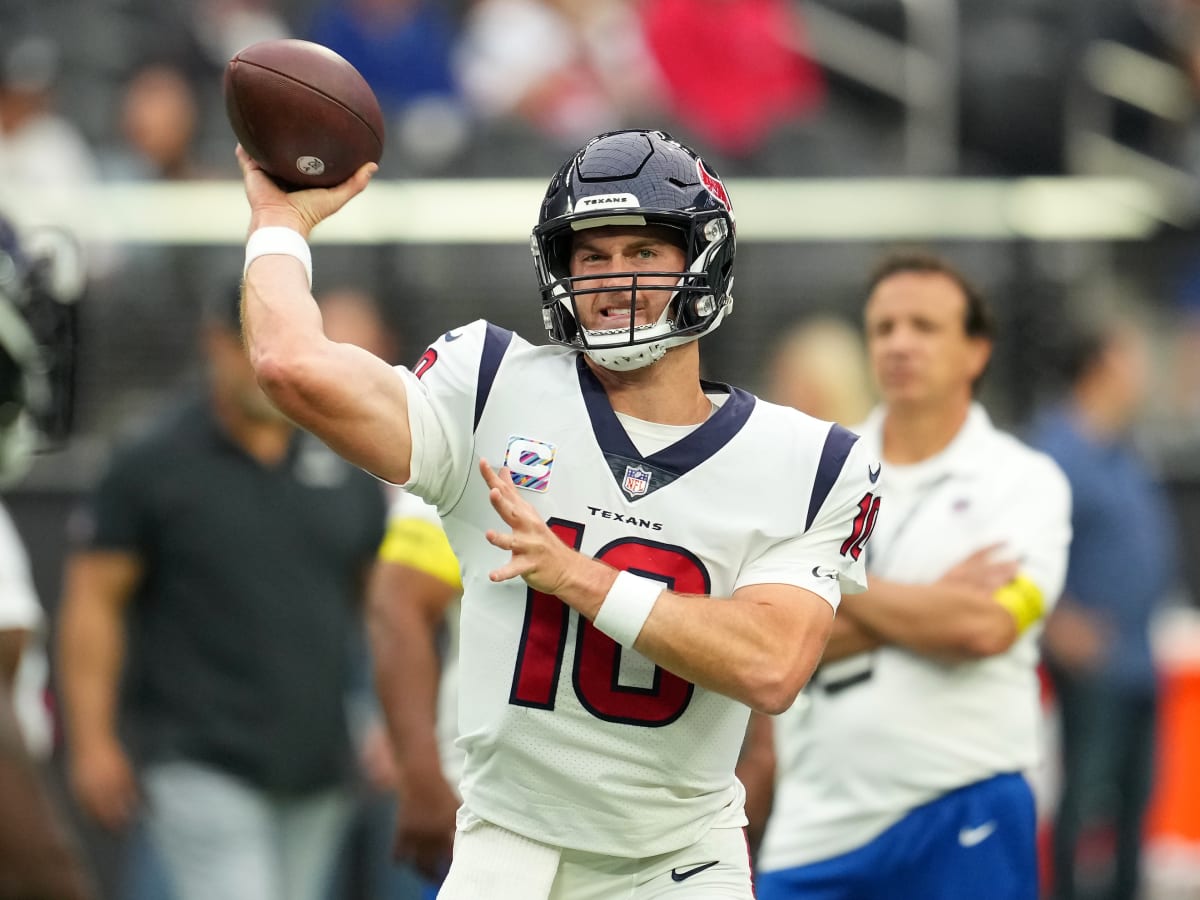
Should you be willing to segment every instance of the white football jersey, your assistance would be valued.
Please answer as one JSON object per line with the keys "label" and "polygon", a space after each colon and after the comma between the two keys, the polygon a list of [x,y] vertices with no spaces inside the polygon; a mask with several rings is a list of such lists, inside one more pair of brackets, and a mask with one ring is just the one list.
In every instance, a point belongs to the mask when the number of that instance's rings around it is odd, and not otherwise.
{"label": "white football jersey", "polygon": [[[1037,675],[1039,623],[1025,631],[1007,652],[965,663],[940,662],[897,647],[887,647],[821,666],[793,708],[776,719],[777,779],[774,804],[757,863],[763,871],[791,868],[838,855],[868,843],[912,809],[950,790],[999,774],[1026,770],[1038,760],[1041,716]],[[1048,612],[1063,588],[1070,537],[1070,487],[1056,463],[994,427],[982,407],[973,404],[966,423],[949,447],[935,457],[913,466],[887,465],[887,504],[869,545],[868,570],[873,578],[907,584],[931,583],[973,552],[998,543],[1040,589]],[[863,448],[880,455],[882,415],[877,411],[861,429]]]}
{"label": "white football jersey", "polygon": [[576,352],[557,346],[534,346],[504,330],[480,320],[441,337],[406,377],[414,448],[409,489],[437,506],[463,571],[459,705],[460,743],[468,754],[462,788],[467,811],[521,835],[559,846],[636,859],[693,844],[710,826],[743,824],[742,790],[733,773],[749,714],[746,706],[668,673],[631,649],[619,646],[555,597],[533,592],[521,578],[493,585],[487,575],[510,558],[486,541],[484,531],[507,527],[492,508],[476,459],[511,468],[513,481],[563,541],[590,556],[653,579],[678,592],[727,597],[745,584],[785,583],[806,588],[837,606],[842,588],[861,589],[865,582],[862,550],[879,469],[851,432],[718,384],[705,386],[717,408],[708,420],[674,443],[643,457],[621,426],[600,384]]}

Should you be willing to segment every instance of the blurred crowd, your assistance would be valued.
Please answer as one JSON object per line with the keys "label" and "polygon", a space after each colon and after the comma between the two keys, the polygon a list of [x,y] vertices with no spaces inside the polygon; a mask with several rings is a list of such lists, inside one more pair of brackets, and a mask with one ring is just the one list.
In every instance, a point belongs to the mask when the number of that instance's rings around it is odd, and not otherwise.
{"label": "blurred crowd", "polygon": [[[291,36],[326,44],[354,63],[377,91],[389,128],[384,174],[537,175],[565,149],[602,130],[651,122],[706,148],[714,163],[738,174],[803,175],[917,173],[1052,174],[1069,171],[1065,118],[1072,116],[1088,74],[1087,52],[1096,42],[1115,41],[1168,64],[1195,84],[1197,15],[1191,0],[1045,0],[904,2],[900,0],[460,0],[204,0],[197,2],[6,0],[0,6],[3,145],[11,177],[60,181],[72,177],[181,179],[234,173],[220,93],[221,68],[236,51],[259,40]],[[940,82],[955,145],[948,154],[912,157],[902,149],[905,114],[929,82]],[[1127,108],[1119,125],[1130,142],[1184,164],[1190,140],[1169,140]],[[867,39],[878,58],[875,71],[903,75],[902,83],[887,84],[843,48]],[[905,48],[924,62],[924,72],[907,71],[892,64]]]}

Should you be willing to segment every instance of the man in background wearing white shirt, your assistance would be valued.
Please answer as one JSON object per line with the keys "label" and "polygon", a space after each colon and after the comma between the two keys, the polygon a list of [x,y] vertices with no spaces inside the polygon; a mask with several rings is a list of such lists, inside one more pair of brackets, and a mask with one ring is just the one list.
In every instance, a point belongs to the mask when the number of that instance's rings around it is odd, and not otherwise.
{"label": "man in background wearing white shirt", "polygon": [[[994,328],[981,298],[951,266],[934,257],[916,255],[887,259],[872,278],[864,316],[870,360],[883,402],[859,430],[864,443],[887,468],[887,500],[868,553],[870,589],[844,598],[820,668],[805,692],[773,728],[778,767],[773,807],[757,862],[759,899],[864,900],[919,897],[923,900],[1037,900],[1035,800],[1023,772],[1036,763],[1038,747],[1037,635],[1062,586],[1070,537],[1070,496],[1067,481],[1053,461],[995,428],[973,395],[991,353]],[[757,719],[750,743],[760,749],[771,729],[769,718]]]}

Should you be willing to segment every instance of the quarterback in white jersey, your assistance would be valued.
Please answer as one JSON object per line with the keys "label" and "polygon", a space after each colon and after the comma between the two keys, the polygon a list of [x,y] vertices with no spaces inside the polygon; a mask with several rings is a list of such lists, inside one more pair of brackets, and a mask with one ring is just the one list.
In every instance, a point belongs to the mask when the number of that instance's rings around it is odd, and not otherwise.
{"label": "quarterback in white jersey", "polygon": [[370,165],[335,190],[283,193],[239,150],[252,211],[244,307],[246,340],[261,382],[284,411],[356,463],[436,505],[462,568],[459,741],[467,753],[453,863],[440,896],[451,900],[677,896],[747,900],[753,896],[744,839],[743,792],[733,772],[750,708],[775,714],[787,708],[812,673],[843,591],[864,588],[863,552],[878,510],[878,465],[849,431],[700,378],[698,338],[717,327],[732,305],[734,219],[726,187],[698,155],[660,131],[623,131],[598,136],[572,156],[550,182],[532,238],[545,326],[554,346],[535,346],[484,320],[449,330],[411,371],[391,369],[325,338],[310,303],[303,235],[367,186]]}
{"label": "quarterback in white jersey", "polygon": [[[792,583],[838,602],[838,575],[861,587],[861,562],[839,555],[868,484],[868,458],[854,450],[855,436],[838,427],[759,401],[741,391],[708,386],[716,410],[706,423],[675,442],[669,426],[643,427],[614,415],[602,388],[577,353],[555,347],[535,347],[493,325],[478,322],[444,335],[425,358],[437,358],[409,386],[410,419],[425,435],[413,457],[413,488],[438,504],[464,576],[460,687],[460,741],[468,756],[462,788],[468,810],[486,820],[560,846],[626,857],[650,856],[688,845],[715,824],[742,826],[742,797],[731,775],[749,716],[747,707],[661,670],[636,652],[619,647],[559,602],[516,580],[494,585],[487,574],[503,563],[506,554],[479,538],[479,522],[489,520],[492,505],[471,455],[500,459],[562,542],[625,571],[634,571],[682,593],[728,597],[745,584]],[[808,533],[797,534],[797,518],[813,513]],[[762,473],[790,471],[792,478],[762,478]]]}
{"label": "quarterback in white jersey", "polygon": [[822,665],[797,704],[776,721],[777,774],[773,805],[757,861],[763,900],[816,896],[829,900],[1000,898],[1035,900],[1037,892],[1032,799],[1023,774],[1038,762],[1040,710],[1037,674],[1040,623],[1062,589],[1070,535],[1070,490],[1054,460],[995,428],[981,405],[971,401],[972,385],[986,363],[991,339],[975,295],[954,271],[936,259],[917,256],[891,259],[878,276],[867,307],[868,346],[884,403],[861,428],[863,445],[888,466],[887,514],[878,523],[868,553],[872,590],[846,603]]}

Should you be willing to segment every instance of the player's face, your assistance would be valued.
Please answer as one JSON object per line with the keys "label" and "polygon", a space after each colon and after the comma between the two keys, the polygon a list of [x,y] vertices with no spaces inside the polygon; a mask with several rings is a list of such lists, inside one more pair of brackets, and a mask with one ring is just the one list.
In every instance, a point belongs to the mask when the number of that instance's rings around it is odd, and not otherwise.
{"label": "player's face", "polygon": [[[593,331],[628,328],[632,312],[634,326],[655,323],[668,303],[685,265],[686,253],[674,240],[678,233],[669,228],[654,226],[604,226],[575,233],[570,264],[570,275],[586,277],[584,281],[576,283],[576,315],[583,329]],[[633,290],[636,273],[636,302]],[[596,292],[588,293],[588,288],[596,288]]]}
{"label": "player's face", "polygon": [[872,371],[883,399],[890,407],[939,404],[955,398],[970,397],[972,384],[982,372],[990,353],[990,341],[967,335],[965,328],[966,300],[961,289],[947,276],[936,273],[903,272],[889,277],[877,285],[868,300],[865,313],[865,327]]}

